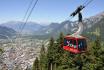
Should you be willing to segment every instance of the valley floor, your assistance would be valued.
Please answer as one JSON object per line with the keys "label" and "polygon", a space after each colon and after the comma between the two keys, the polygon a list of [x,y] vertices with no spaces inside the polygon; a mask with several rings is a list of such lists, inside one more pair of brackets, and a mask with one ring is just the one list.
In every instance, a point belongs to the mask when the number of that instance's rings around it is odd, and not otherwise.
{"label": "valley floor", "polygon": [[[43,41],[41,40],[36,40],[38,39],[33,40],[29,39],[16,39],[14,43],[9,43],[1,44],[0,48],[4,49],[3,50],[3,52],[4,53],[0,54],[0,70],[9,69],[9,70],[13,70],[17,69],[17,68],[21,70],[25,70],[27,68],[31,68],[32,65],[35,59],[35,58],[39,56],[41,46]],[[21,42],[19,41],[21,40]]]}

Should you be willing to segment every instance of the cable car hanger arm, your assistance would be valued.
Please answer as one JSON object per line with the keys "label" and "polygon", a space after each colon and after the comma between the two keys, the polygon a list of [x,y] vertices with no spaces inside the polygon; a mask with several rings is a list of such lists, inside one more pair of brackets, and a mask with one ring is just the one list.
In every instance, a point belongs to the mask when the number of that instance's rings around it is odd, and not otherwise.
{"label": "cable car hanger arm", "polygon": [[81,10],[85,8],[85,6],[84,5],[80,5],[73,13],[72,12],[70,16],[74,17],[76,14],[80,13]]}
{"label": "cable car hanger arm", "polygon": [[82,5],[79,6],[70,16],[74,17],[75,15],[79,13],[79,12],[90,4],[93,0],[88,1],[87,3],[87,1]]}

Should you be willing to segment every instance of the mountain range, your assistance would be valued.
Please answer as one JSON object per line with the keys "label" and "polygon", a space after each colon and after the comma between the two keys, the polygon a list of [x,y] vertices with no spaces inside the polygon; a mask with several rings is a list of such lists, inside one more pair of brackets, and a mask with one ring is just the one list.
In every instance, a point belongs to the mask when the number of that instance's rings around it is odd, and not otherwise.
{"label": "mountain range", "polygon": [[[29,35],[33,36],[34,37],[40,38],[43,37],[43,38],[48,37],[55,36],[59,35],[60,32],[63,32],[65,34],[71,34],[77,30],[78,28],[78,24],[77,26],[78,22],[76,21],[71,21],[67,20],[65,21],[64,21],[60,23],[52,23],[48,25],[41,25],[35,22],[27,22],[27,23],[22,33],[28,36]],[[83,20],[85,28],[84,27],[84,32],[82,32],[86,34],[91,31],[92,32],[94,32],[90,30],[94,30],[91,28],[98,28],[98,26],[101,30],[102,27],[99,27],[99,24],[103,25],[104,27],[103,23],[104,23],[103,19],[104,21],[104,12],[100,13],[94,16],[92,16],[88,18],[86,18]],[[21,28],[23,26],[24,22],[16,21],[10,21],[12,22],[7,22],[0,25],[1,26],[2,26],[6,27],[11,28],[15,31],[18,32]]]}
{"label": "mountain range", "polygon": [[16,31],[11,28],[6,27],[4,26],[0,26],[0,39],[7,39],[9,36],[10,38],[16,35]]}

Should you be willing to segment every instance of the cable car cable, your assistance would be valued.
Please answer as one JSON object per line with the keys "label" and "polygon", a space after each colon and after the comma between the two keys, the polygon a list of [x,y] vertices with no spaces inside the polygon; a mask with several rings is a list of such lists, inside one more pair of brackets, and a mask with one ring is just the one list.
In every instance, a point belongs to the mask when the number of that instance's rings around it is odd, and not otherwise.
{"label": "cable car cable", "polygon": [[[25,15],[23,19],[24,21],[25,17],[26,19],[23,25],[24,26],[21,26],[17,35],[16,38],[18,37],[21,38],[22,32],[29,18],[30,17],[33,10],[35,8],[38,1],[38,0],[35,1],[33,7],[31,9],[30,8],[31,6],[34,0],[32,0],[30,3]],[[18,43],[20,47],[21,43],[21,40],[19,38],[19,43]],[[29,10],[30,9],[30,11],[30,13]],[[28,15],[28,11],[29,13]],[[27,16],[28,17],[26,17],[26,16]]]}
{"label": "cable car cable", "polygon": [[[25,14],[22,20],[23,21],[25,21],[26,16],[28,15],[29,9],[30,9],[32,4],[34,1],[35,0],[31,0],[31,2],[30,2]],[[20,33],[22,26],[21,28],[22,24],[21,24],[19,25],[18,26],[18,32],[17,30],[18,33],[16,37],[18,37]]]}
{"label": "cable car cable", "polygon": [[36,0],[31,10],[30,11],[29,15],[27,16],[26,20],[21,29],[20,34],[21,34],[28,20],[31,15],[32,12],[36,6],[36,5],[38,1],[39,0]]}
{"label": "cable car cable", "polygon": [[[38,1],[39,0],[36,0],[34,3],[34,4],[29,13],[29,14],[26,19],[24,23],[19,32],[19,37],[20,37],[22,32],[24,28],[27,23],[28,20],[31,15],[32,12],[36,6],[36,5]],[[30,4],[32,4],[33,1],[32,0]],[[29,10],[28,8],[27,10]],[[29,7],[30,9],[30,6]],[[27,13],[27,12],[26,11],[26,13]]]}
{"label": "cable car cable", "polygon": [[[34,1],[35,0],[31,0],[31,2],[30,2],[25,14],[22,20],[23,22],[28,14],[29,10],[30,9],[32,4]],[[22,28],[21,26],[23,25],[21,24],[22,25],[18,25],[18,32],[17,30],[18,33],[16,37],[19,37],[20,36],[20,32]]]}
{"label": "cable car cable", "polygon": [[[87,0],[80,6],[83,6],[85,8],[94,0],[87,1],[89,0]],[[72,16],[71,15],[69,20],[73,19],[75,17]]]}
{"label": "cable car cable", "polygon": [[24,21],[27,15],[32,4],[34,0],[31,0],[31,1],[28,7],[24,16],[23,21]]}
{"label": "cable car cable", "polygon": [[94,0],[91,0],[85,4],[85,8],[86,7]]}
{"label": "cable car cable", "polygon": [[81,5],[85,5],[89,0],[87,0]]}
{"label": "cable car cable", "polygon": [[36,6],[36,5],[38,2],[38,0],[36,0],[31,10],[30,11],[29,15],[27,16],[26,20],[21,29],[20,34],[21,34],[24,28],[27,23],[28,20],[32,13],[32,12]]}
{"label": "cable car cable", "polygon": [[[26,19],[26,20],[20,32],[20,34],[23,30],[31,14],[36,5],[38,1],[39,0],[36,0],[35,4],[34,2],[34,5],[31,10],[27,18]],[[85,4],[84,2],[85,6],[84,4],[85,7],[89,5],[93,0],[90,0],[89,2]],[[32,0],[31,4],[33,2]],[[72,19],[71,17],[70,19]],[[86,2],[87,2],[87,1],[86,0]],[[28,9],[29,9],[29,8],[28,7]],[[27,12],[26,13],[27,15]]]}

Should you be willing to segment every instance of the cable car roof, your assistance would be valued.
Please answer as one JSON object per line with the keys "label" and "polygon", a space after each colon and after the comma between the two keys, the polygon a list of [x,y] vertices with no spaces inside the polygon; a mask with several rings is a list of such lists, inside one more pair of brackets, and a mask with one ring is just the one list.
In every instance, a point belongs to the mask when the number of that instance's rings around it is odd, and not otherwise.
{"label": "cable car roof", "polygon": [[68,37],[73,38],[78,38],[83,39],[81,38],[86,38],[86,37],[78,35],[68,35],[64,37],[66,38],[70,38]]}

